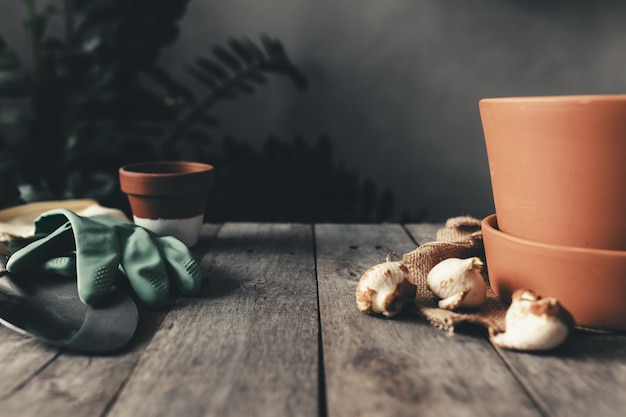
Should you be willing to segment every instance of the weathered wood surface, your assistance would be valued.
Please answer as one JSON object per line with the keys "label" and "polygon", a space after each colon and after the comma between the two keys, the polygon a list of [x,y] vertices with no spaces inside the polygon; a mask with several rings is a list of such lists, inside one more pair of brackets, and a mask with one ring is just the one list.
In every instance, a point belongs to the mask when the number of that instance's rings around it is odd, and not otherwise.
{"label": "weathered wood surface", "polygon": [[405,253],[415,248],[414,242],[399,225],[350,226],[316,225],[316,232],[318,276],[328,416],[536,416],[540,415],[489,343],[484,338],[459,334],[453,336],[432,327],[424,320],[410,314],[392,319],[367,316],[357,311],[355,303],[355,287],[362,273],[371,266],[384,261],[388,252]]}
{"label": "weathered wood surface", "polygon": [[168,315],[144,352],[109,416],[243,416],[252,415],[275,416],[318,416],[318,343],[317,302],[312,230],[311,225],[262,225],[228,224],[222,227],[211,249],[201,261],[211,277],[199,297],[182,300]]}
{"label": "weathered wood surface", "polygon": [[0,416],[241,416],[448,416],[621,416],[626,408],[626,336],[621,334],[575,334],[566,345],[552,353],[534,354],[495,350],[482,331],[463,329],[450,336],[409,311],[394,319],[367,316],[357,311],[354,292],[359,278],[366,269],[385,260],[387,252],[402,254],[433,239],[440,225],[351,225],[227,224],[204,226],[202,242],[194,250],[209,278],[199,297],[179,297],[169,308],[157,311],[141,310],[138,333],[126,350],[113,355],[91,356],[74,354],[48,346],[0,326]]}
{"label": "weathered wood surface", "polygon": [[317,346],[318,330],[315,270],[311,225],[261,225],[229,224],[222,227],[218,236],[202,263],[211,276],[199,297],[183,300],[168,315],[142,355],[133,373],[110,412],[109,416],[238,416],[255,415],[278,416],[316,416],[318,412],[317,390],[318,356]]}
{"label": "weathered wood surface", "polygon": [[577,333],[571,337],[565,345],[555,351],[545,354],[514,352],[501,350],[502,357],[545,415],[566,417],[571,416],[626,416],[626,334],[603,334]]}
{"label": "weathered wood surface", "polygon": [[[495,349],[542,415],[551,416],[624,416],[626,408],[626,334],[603,334],[584,332],[575,332],[563,346],[554,351],[543,353],[533,353],[515,352],[497,348]],[[436,234],[427,232],[428,225],[408,225],[407,228],[417,241],[421,244],[433,239]],[[501,391],[493,397],[504,404],[509,401],[508,392]]]}

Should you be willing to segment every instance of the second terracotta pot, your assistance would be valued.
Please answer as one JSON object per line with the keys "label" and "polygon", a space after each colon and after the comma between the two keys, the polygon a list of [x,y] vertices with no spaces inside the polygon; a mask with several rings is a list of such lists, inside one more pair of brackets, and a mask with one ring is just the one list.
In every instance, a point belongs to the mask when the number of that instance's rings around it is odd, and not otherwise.
{"label": "second terracotta pot", "polygon": [[479,104],[486,145],[495,206],[500,230],[508,234],[533,241],[575,247],[626,250],[626,95],[590,95],[586,96],[511,97],[482,99]]}
{"label": "second terracotta pot", "polygon": [[499,220],[494,214],[482,220],[482,229],[490,286],[501,299],[508,303],[514,290],[529,289],[544,297],[556,297],[573,316],[578,325],[588,327],[616,330],[626,330],[626,304],[624,300],[626,293],[626,251],[617,251],[598,249],[589,249],[540,243],[515,237],[498,230]]}

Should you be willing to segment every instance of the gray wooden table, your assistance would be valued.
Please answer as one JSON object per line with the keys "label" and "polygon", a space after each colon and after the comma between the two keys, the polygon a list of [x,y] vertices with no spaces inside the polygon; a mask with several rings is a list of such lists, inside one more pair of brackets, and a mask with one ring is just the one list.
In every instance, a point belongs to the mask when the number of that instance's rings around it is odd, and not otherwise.
{"label": "gray wooden table", "polygon": [[354,290],[363,271],[384,259],[387,252],[406,253],[421,243],[433,240],[439,225],[366,225],[246,224],[204,225],[201,243],[193,250],[210,278],[198,297],[177,299],[166,310],[141,310],[139,330],[128,348],[112,356],[84,356],[60,350],[0,327],[0,416],[338,416],[626,416],[626,335],[576,333],[557,351],[541,354],[517,353],[494,348],[479,330],[457,331],[453,337],[429,325],[426,321],[408,313],[392,320],[363,315],[356,308]]}

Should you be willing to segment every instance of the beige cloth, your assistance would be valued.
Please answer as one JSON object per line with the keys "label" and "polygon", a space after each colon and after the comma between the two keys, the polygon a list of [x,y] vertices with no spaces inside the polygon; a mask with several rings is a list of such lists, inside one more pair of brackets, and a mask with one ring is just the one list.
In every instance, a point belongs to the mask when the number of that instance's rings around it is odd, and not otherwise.
{"label": "beige cloth", "polygon": [[[452,332],[457,324],[464,323],[473,323],[498,332],[505,331],[504,318],[508,306],[498,298],[488,285],[486,301],[480,307],[473,309],[460,310],[455,312],[438,308],[438,299],[427,287],[426,277],[429,271],[437,264],[447,258],[466,258],[476,256],[485,261],[480,220],[467,216],[450,218],[443,228],[437,232],[436,241],[427,243],[404,255],[403,262],[409,270],[412,281],[417,287],[417,306],[421,314],[434,326]],[[488,279],[485,273],[485,278],[488,284]]]}
{"label": "beige cloth", "polygon": [[2,210],[0,210],[0,241],[7,241],[16,238],[25,238],[34,235],[34,220],[41,214],[49,210],[60,208],[64,208],[72,211],[81,216],[91,216],[101,214],[109,215],[116,218],[129,221],[128,217],[120,210],[111,208],[107,208],[99,205],[97,201],[88,199],[82,199],[78,200],[67,200],[36,202],[17,206]]}

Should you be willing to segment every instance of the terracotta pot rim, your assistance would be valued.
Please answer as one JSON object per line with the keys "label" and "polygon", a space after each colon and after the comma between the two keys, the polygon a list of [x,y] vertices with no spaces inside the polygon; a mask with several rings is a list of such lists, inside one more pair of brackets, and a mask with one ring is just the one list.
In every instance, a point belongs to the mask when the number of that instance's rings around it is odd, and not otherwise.
{"label": "terracotta pot rim", "polygon": [[184,161],[160,161],[154,162],[131,164],[119,168],[120,189],[128,195],[145,196],[164,196],[201,195],[212,189],[214,180],[214,166],[204,163]]}
{"label": "terracotta pot rim", "polygon": [[[170,175],[173,176],[187,173],[191,174],[199,172],[211,171],[215,168],[212,165],[204,163],[187,161],[157,161],[155,162],[148,162],[128,164],[121,167],[119,171],[124,173],[124,175],[140,177],[149,174],[158,174],[162,176]],[[164,170],[164,168],[168,168],[170,170]]]}
{"label": "terracotta pot rim", "polygon": [[572,246],[565,246],[535,241],[522,238],[500,231],[497,226],[497,215],[493,214],[486,217],[482,220],[482,227],[483,233],[491,234],[513,243],[535,249],[547,250],[555,252],[561,252],[570,253],[573,255],[580,255],[582,254],[601,257],[605,257],[626,258],[626,251],[608,249],[594,248],[588,248]]}
{"label": "terracotta pot rim", "polygon": [[479,105],[492,104],[518,104],[531,103],[535,104],[539,103],[552,104],[558,103],[565,104],[569,103],[582,104],[596,104],[600,103],[607,104],[626,104],[626,94],[574,94],[572,95],[519,96],[499,97],[486,97],[479,100]]}

